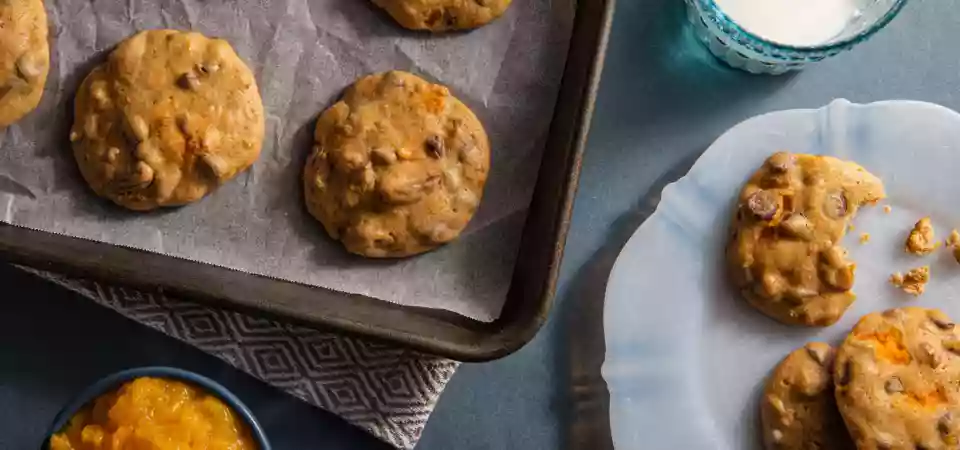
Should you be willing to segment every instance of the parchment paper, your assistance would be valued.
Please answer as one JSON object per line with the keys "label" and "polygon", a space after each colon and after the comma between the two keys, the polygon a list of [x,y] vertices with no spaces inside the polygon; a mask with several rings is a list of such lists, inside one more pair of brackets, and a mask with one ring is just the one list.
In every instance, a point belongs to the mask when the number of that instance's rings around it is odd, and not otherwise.
{"label": "parchment paper", "polygon": [[[51,24],[52,69],[40,108],[0,134],[0,219],[11,224],[152,251],[292,281],[366,295],[401,304],[442,308],[484,321],[496,319],[502,307],[555,100],[571,30],[575,0],[518,0],[499,21],[468,33],[437,35],[405,31],[367,0],[104,0],[84,1],[60,0],[46,2]],[[227,39],[255,72],[264,102],[267,129],[262,154],[252,168],[196,204],[146,214],[127,211],[95,196],[81,179],[67,139],[75,90],[86,74],[120,41],[139,30],[157,28],[189,29]],[[478,114],[490,136],[493,150],[491,174],[478,215],[457,242],[423,256],[396,261],[377,261],[351,256],[327,236],[303,207],[300,176],[317,115],[336,100],[342,90],[363,74],[393,69],[407,70],[446,85]]]}

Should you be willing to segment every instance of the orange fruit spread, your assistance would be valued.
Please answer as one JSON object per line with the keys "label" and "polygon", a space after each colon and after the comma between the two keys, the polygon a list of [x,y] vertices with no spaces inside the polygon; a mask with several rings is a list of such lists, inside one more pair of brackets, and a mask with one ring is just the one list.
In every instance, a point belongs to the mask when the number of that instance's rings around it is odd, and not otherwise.
{"label": "orange fruit spread", "polygon": [[257,449],[246,426],[229,407],[219,399],[192,385],[177,381],[157,378],[139,378],[125,384],[116,391],[103,395],[71,418],[64,430],[51,437],[49,450],[252,450]]}
{"label": "orange fruit spread", "polygon": [[863,340],[870,340],[875,342],[874,351],[877,359],[884,360],[896,364],[904,365],[910,363],[912,359],[911,356],[902,342],[902,333],[898,330],[893,328],[887,331],[882,331],[866,334],[856,334],[857,338]]}
{"label": "orange fruit spread", "polygon": [[934,409],[948,402],[948,399],[942,390],[938,389],[923,393],[909,393],[907,398],[911,399],[914,404],[924,409]]}

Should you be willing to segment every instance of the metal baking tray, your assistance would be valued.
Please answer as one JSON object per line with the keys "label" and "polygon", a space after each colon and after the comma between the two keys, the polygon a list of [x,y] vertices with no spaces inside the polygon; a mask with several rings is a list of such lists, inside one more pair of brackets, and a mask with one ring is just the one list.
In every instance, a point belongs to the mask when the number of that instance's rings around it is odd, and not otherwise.
{"label": "metal baking tray", "polygon": [[613,14],[614,0],[579,0],[568,54],[549,135],[505,304],[499,318],[486,324],[448,311],[402,306],[377,299],[250,274],[221,267],[158,254],[4,224],[0,224],[0,259],[41,269],[149,289],[157,289],[181,297],[312,327],[405,345],[421,351],[463,361],[487,361],[506,356],[530,341],[545,321],[551,307],[577,185],[580,167]]}

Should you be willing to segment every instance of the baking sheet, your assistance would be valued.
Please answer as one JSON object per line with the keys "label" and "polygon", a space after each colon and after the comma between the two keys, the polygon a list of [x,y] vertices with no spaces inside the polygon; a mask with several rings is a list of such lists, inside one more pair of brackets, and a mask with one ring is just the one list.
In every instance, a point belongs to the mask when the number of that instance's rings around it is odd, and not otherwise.
{"label": "baking sheet", "polygon": [[[30,116],[0,133],[0,220],[15,225],[146,250],[297,282],[374,297],[404,305],[443,308],[486,322],[498,317],[509,284],[527,206],[531,196],[561,76],[574,16],[575,0],[518,0],[499,21],[471,32],[437,35],[405,31],[366,0],[148,0],[75,2],[62,0],[46,2],[51,26],[52,67],[42,104]],[[266,133],[261,157],[253,167],[196,204],[144,214],[129,212],[95,196],[80,178],[67,137],[72,118],[72,97],[81,80],[116,43],[139,30],[158,28],[190,29],[228,40],[256,74],[266,113]],[[363,74],[394,69],[407,70],[445,84],[477,113],[491,137],[493,165],[480,210],[458,241],[424,256],[392,261],[371,260],[350,255],[328,237],[303,206],[300,176],[317,115],[336,100],[342,90]]]}
{"label": "baking sheet", "polygon": [[[960,222],[956,199],[960,186],[955,167],[960,153],[960,114],[930,103],[895,101],[858,105],[839,100],[819,110],[780,111],[751,119],[726,132],[701,156],[685,177],[665,188],[657,211],[633,234],[618,258],[607,286],[604,315],[606,353],[603,374],[609,388],[611,429],[616,449],[760,449],[759,404],[766,377],[786,354],[812,340],[839,345],[862,315],[895,307],[914,306],[939,308],[955,319],[960,319],[960,266],[944,248],[924,258],[904,253],[904,241],[917,220],[930,215],[941,243]],[[876,206],[861,208],[853,221],[855,228],[842,242],[857,266],[854,289],[857,299],[836,325],[823,328],[790,327],[768,318],[750,306],[730,284],[723,267],[724,247],[729,236],[730,219],[742,184],[770,154],[779,149],[830,155],[857,162],[882,179],[889,197]],[[929,264],[932,278],[924,295],[914,298],[888,283],[890,274]],[[870,233],[869,242],[860,243],[860,233]],[[883,211],[883,204],[893,207],[889,215]]]}

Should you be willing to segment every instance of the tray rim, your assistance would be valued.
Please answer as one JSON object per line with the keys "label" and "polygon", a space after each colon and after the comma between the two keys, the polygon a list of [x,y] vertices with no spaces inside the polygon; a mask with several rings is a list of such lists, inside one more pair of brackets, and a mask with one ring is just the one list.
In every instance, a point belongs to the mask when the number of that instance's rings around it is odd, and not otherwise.
{"label": "tray rim", "polygon": [[[553,302],[581,166],[613,18],[615,0],[578,0],[568,53],[544,152],[557,152],[542,158],[532,202],[529,208],[506,301],[499,317],[491,322],[482,322],[448,311],[398,305],[391,302],[278,279],[166,255],[7,224],[0,222],[0,260],[72,276],[171,294],[184,299],[320,329],[402,345],[423,352],[466,362],[481,362],[502,358],[520,349],[535,336],[547,318]],[[292,304],[294,299],[311,296],[311,312]]]}

